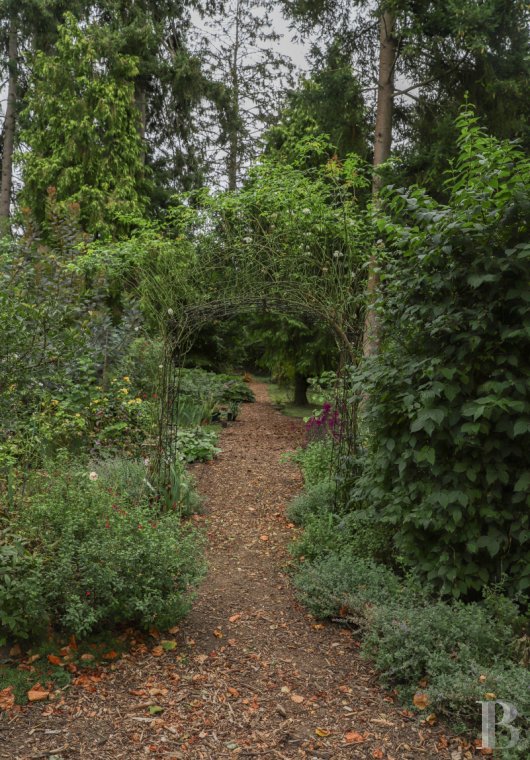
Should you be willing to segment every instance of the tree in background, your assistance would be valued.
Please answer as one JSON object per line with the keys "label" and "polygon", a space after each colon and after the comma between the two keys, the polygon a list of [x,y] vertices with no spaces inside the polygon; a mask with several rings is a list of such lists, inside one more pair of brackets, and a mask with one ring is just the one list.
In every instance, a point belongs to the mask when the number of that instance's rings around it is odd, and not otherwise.
{"label": "tree in background", "polygon": [[[402,140],[414,135],[413,146],[406,151],[409,163],[402,166],[401,173],[409,181],[419,180],[418,169],[427,174],[436,192],[439,188],[439,175],[455,152],[456,133],[451,123],[466,91],[471,91],[479,115],[487,114],[493,133],[506,137],[523,137],[528,141],[528,111],[527,84],[530,71],[530,12],[527,5],[519,0],[499,0],[478,4],[474,0],[434,1],[398,0],[394,2],[331,0],[283,0],[283,6],[299,24],[302,31],[316,30],[330,44],[340,43],[351,55],[363,86],[375,90],[374,109],[373,164],[376,169],[388,160],[395,131]],[[379,296],[378,274],[380,263],[374,251],[368,278],[364,350],[366,356],[377,352],[379,330],[376,306]],[[380,171],[374,171],[373,187],[375,203],[384,181]],[[498,93],[508,90],[512,98],[497,98]]]}
{"label": "tree in background", "polygon": [[296,88],[287,93],[284,106],[280,114],[279,123],[269,128],[265,134],[266,151],[279,151],[288,160],[295,159],[299,140],[308,135],[327,135],[338,159],[344,159],[349,153],[354,152],[363,157],[367,157],[369,149],[367,140],[369,128],[365,104],[358,79],[353,70],[351,60],[338,43],[333,43],[329,48],[312,47],[312,69],[310,74],[301,78]]}
{"label": "tree in background", "polygon": [[375,99],[369,95],[378,89],[380,38],[380,20],[385,12],[394,15],[395,63],[393,73],[395,86],[391,94],[394,105],[394,138],[405,161],[402,177],[405,182],[427,180],[434,191],[440,192],[439,173],[447,168],[450,158],[456,154],[456,137],[455,119],[466,92],[491,133],[501,138],[521,139],[526,148],[530,147],[529,104],[526,85],[530,74],[530,8],[521,0],[492,0],[486,4],[473,0],[397,0],[390,2],[364,0],[282,0],[282,5],[302,34],[317,33],[324,44],[338,46],[351,60],[367,99],[367,105],[375,111]]}
{"label": "tree in background", "polygon": [[131,218],[140,215],[145,208],[147,184],[142,158],[143,148],[138,126],[138,113],[134,100],[134,81],[138,70],[136,60],[113,51],[105,32],[93,24],[79,26],[73,16],[69,15],[60,29],[55,51],[49,55],[39,51],[35,56],[24,109],[21,115],[23,130],[21,136],[24,148],[19,155],[24,185],[20,195],[20,205],[28,208],[37,224],[42,225],[46,220],[46,200],[50,193],[58,204],[79,204],[82,229],[91,235],[102,237],[117,237],[130,227]]}
{"label": "tree in background", "polygon": [[13,156],[17,138],[18,114],[25,91],[28,73],[24,57],[29,51],[42,50],[49,51],[56,37],[58,26],[67,10],[80,15],[87,11],[87,4],[80,0],[73,2],[64,2],[56,0],[52,3],[39,0],[3,0],[0,4],[0,44],[5,52],[5,56],[0,56],[0,72],[7,80],[5,113],[1,138],[2,160],[0,187],[0,233],[8,233],[10,228],[9,221],[13,196]]}
{"label": "tree in background", "polygon": [[134,78],[134,97],[139,116],[139,131],[144,144],[144,159],[153,174],[152,197],[154,208],[165,206],[171,194],[199,186],[204,180],[204,149],[205,137],[199,117],[203,100],[210,96],[210,84],[204,74],[200,55],[190,52],[189,39],[192,24],[190,11],[213,11],[217,3],[192,0],[143,0],[133,3],[116,0],[99,0],[94,4],[97,18],[107,28],[116,52],[136,58],[137,72]]}
{"label": "tree in background", "polygon": [[222,166],[214,166],[214,170],[226,175],[228,188],[235,191],[241,181],[243,169],[259,150],[259,137],[264,128],[270,125],[278,111],[282,86],[289,82],[292,65],[288,59],[273,49],[280,36],[273,30],[270,15],[273,7],[272,3],[258,0],[232,0],[224,7],[222,18],[214,17],[204,30],[201,53],[208,77],[216,84],[215,95],[218,125],[214,127],[217,137],[214,147],[221,148],[224,156]]}

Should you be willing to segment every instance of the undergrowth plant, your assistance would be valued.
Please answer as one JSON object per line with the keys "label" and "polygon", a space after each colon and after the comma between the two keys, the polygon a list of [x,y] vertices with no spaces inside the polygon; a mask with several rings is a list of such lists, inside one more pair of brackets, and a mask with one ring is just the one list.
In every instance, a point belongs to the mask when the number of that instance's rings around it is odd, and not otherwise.
{"label": "undergrowth plant", "polygon": [[369,451],[362,477],[352,491],[352,500],[371,505],[394,527],[397,552],[427,587],[455,597],[476,598],[481,589],[504,578],[509,594],[530,589],[530,473],[528,455],[530,448],[530,350],[530,303],[527,295],[530,266],[530,162],[516,146],[486,136],[469,109],[459,117],[459,155],[446,181],[451,198],[442,206],[419,188],[386,190],[380,229],[391,248],[382,271],[384,299],[381,352],[358,372],[358,395],[366,399]]}

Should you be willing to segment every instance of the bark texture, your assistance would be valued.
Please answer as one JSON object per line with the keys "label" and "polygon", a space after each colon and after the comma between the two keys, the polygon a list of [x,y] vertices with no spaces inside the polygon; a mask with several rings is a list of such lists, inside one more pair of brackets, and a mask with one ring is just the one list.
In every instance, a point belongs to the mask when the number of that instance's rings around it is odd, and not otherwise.
{"label": "bark texture", "polygon": [[[394,85],[394,69],[397,47],[397,42],[394,36],[395,15],[387,11],[380,18],[380,40],[378,85],[373,164],[375,169],[389,158],[391,152]],[[363,341],[363,353],[365,357],[376,354],[378,350],[379,338],[379,328],[375,304],[379,283],[377,254],[375,251],[370,258],[367,288],[367,307],[365,319]],[[381,187],[382,181],[378,174],[374,173],[372,191],[375,204]]]}
{"label": "bark texture", "polygon": [[0,194],[0,234],[9,232],[9,224],[12,187],[12,173],[16,123],[17,77],[17,59],[18,51],[16,21],[12,18],[10,22],[8,48],[8,64],[9,70],[7,99],[3,135],[3,143]]}

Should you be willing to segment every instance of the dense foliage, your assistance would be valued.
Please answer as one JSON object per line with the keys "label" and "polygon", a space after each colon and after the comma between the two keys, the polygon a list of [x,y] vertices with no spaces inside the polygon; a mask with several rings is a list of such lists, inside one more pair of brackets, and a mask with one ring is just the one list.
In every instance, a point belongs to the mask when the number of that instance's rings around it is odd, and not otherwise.
{"label": "dense foliage", "polygon": [[450,196],[447,205],[439,205],[419,189],[389,190],[385,198],[388,217],[379,224],[391,248],[384,271],[385,314],[384,351],[359,377],[361,392],[368,394],[369,453],[365,473],[351,498],[373,505],[375,511],[396,526],[396,546],[403,560],[426,584],[454,596],[466,596],[490,583],[504,582],[511,593],[530,589],[528,452],[530,447],[529,355],[530,325],[528,286],[530,211],[530,163],[517,147],[501,143],[483,133],[472,114],[464,113],[460,119],[459,157],[447,179]]}
{"label": "dense foliage", "polygon": [[198,546],[196,534],[182,526],[178,512],[156,514],[148,503],[148,492],[126,504],[128,494],[109,487],[108,476],[100,486],[97,470],[90,472],[65,467],[65,461],[59,461],[58,466],[51,466],[45,475],[32,477],[29,488],[35,488],[24,508],[11,517],[9,528],[0,547],[3,564],[3,578],[0,584],[1,612],[0,633],[4,636],[27,638],[45,634],[50,626],[77,636],[84,636],[97,629],[113,627],[118,623],[131,623],[147,628],[157,626],[162,630],[171,626],[184,614],[190,603],[189,587],[201,576],[201,568],[197,561]]}
{"label": "dense foliage", "polygon": [[60,28],[54,54],[36,53],[22,117],[23,128],[21,138],[27,149],[20,153],[24,185],[20,195],[20,202],[31,214],[40,227],[45,221],[45,207],[47,196],[52,195],[59,205],[76,204],[82,229],[93,235],[112,236],[127,229],[128,223],[144,211],[148,187],[143,160],[143,148],[139,132],[139,115],[134,103],[134,80],[138,71],[135,59],[114,53],[112,43],[96,25],[79,26],[72,15],[68,15]]}
{"label": "dense foliage", "polygon": [[[528,303],[530,180],[528,160],[519,147],[487,136],[468,107],[459,117],[459,155],[446,179],[448,202],[442,205],[419,188],[386,188],[376,223],[385,246],[379,312],[382,319],[380,354],[343,373],[331,393],[328,375],[312,382],[325,404],[307,423],[309,443],[294,455],[304,474],[305,490],[290,506],[287,515],[303,529],[292,546],[296,586],[303,601],[317,617],[332,617],[354,626],[363,638],[363,651],[372,659],[388,684],[397,687],[402,698],[466,725],[477,723],[475,702],[497,693],[518,706],[522,736],[527,728],[528,602],[529,574],[529,362],[530,313]],[[336,438],[345,390],[348,405],[358,409],[356,451],[344,457]],[[524,738],[505,756],[523,759],[529,748]],[[324,468],[325,450],[337,453]]]}

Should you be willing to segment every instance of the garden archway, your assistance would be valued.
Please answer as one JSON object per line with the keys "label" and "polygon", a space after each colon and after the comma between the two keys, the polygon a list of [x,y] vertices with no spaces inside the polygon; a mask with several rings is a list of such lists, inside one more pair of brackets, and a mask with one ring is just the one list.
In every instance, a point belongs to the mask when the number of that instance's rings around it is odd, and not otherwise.
{"label": "garden archway", "polygon": [[[171,480],[171,470],[177,455],[177,445],[181,372],[186,356],[191,349],[199,331],[214,321],[231,318],[245,313],[273,313],[293,316],[319,322],[327,327],[337,343],[342,363],[350,363],[355,360],[361,336],[356,332],[349,332],[333,309],[327,309],[322,305],[304,303],[303,292],[282,295],[262,289],[262,295],[253,294],[198,301],[194,303],[182,304],[167,307],[163,327],[164,353],[160,382],[157,450],[154,464],[158,481],[164,488],[168,488]],[[341,419],[340,434],[335,442],[337,455],[349,451],[355,438],[355,410],[346,403],[346,387],[343,382],[341,393],[337,385],[336,403],[341,409]]]}

